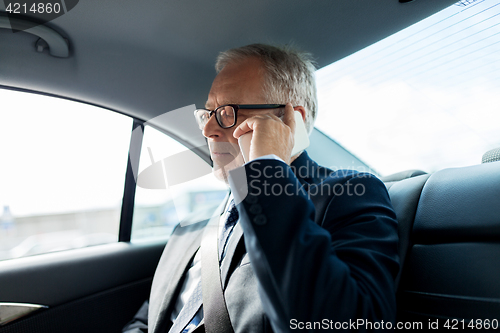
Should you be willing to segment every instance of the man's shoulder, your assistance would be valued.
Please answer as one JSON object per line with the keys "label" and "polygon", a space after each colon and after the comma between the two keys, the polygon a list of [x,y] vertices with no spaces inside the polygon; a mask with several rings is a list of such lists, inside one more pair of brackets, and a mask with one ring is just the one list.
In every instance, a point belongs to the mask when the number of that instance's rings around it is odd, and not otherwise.
{"label": "man's shoulder", "polygon": [[333,171],[333,170],[327,168],[323,168],[327,170],[323,171],[326,175],[322,181],[329,182],[350,182],[348,181],[383,183],[377,176],[372,173],[350,169],[341,169]]}
{"label": "man's shoulder", "polygon": [[267,178],[283,178],[294,174],[298,179],[313,186],[328,183],[345,183],[351,181],[366,183],[376,183],[383,184],[377,176],[369,172],[352,169],[339,169],[333,170],[319,164],[309,157],[307,153],[303,152],[290,166],[282,161],[273,159],[263,160],[258,160],[249,163],[246,167],[247,176],[253,179],[262,177]]}
{"label": "man's shoulder", "polygon": [[[307,168],[309,172],[308,178],[309,178],[311,184],[317,185],[327,183],[343,184],[351,182],[361,183],[370,184],[368,183],[377,184],[383,184],[381,180],[374,174],[369,172],[352,169],[338,169],[334,170],[318,164],[311,159],[310,166]],[[298,177],[302,177],[299,166],[296,173]]]}
{"label": "man's shoulder", "polygon": [[[362,200],[360,199],[371,200],[378,198],[385,201],[388,197],[387,189],[384,183],[374,174],[367,172],[349,169],[332,170],[325,168],[328,172],[327,176],[322,179],[319,183],[310,184],[309,193],[319,188],[323,189],[320,193],[335,197],[344,196],[348,195],[349,199]],[[326,191],[325,188],[330,189],[330,191]]]}
{"label": "man's shoulder", "polygon": [[338,201],[341,198],[347,200],[347,202],[363,200],[371,200],[382,197],[387,197],[387,190],[383,182],[375,175],[371,173],[348,169],[333,170],[319,166],[316,174],[305,188],[309,196],[317,206],[318,202],[326,203],[336,198],[336,202],[340,202],[347,203],[343,200]]}

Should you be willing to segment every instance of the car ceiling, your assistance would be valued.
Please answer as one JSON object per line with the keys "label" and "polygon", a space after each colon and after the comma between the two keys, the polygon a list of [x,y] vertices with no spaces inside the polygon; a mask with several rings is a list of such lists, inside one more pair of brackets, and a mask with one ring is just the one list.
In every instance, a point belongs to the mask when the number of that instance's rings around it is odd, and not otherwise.
{"label": "car ceiling", "polygon": [[313,54],[319,67],[323,67],[394,33],[452,4],[456,0],[418,0],[408,3],[401,3],[397,0],[282,0],[278,1],[260,0],[249,1],[229,0],[213,0],[207,1],[183,0],[155,1],[108,0],[104,1],[81,1],[70,11],[46,24],[69,40],[71,55],[67,58],[57,58],[49,55],[47,51],[38,54],[35,49],[37,37],[24,32],[13,33],[7,29],[0,29],[0,86],[25,89],[70,98],[101,106],[146,120],[168,111],[192,104],[203,105],[215,74],[214,59],[221,50],[256,42],[273,43],[291,43]]}

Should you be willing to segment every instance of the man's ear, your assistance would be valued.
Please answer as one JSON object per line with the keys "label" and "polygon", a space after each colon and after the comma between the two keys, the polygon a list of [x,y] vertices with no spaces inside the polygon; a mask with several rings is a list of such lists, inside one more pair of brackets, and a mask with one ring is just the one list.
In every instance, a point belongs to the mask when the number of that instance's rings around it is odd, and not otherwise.
{"label": "man's ear", "polygon": [[304,107],[302,106],[295,106],[294,109],[294,111],[299,111],[301,114],[304,121],[305,122],[306,115],[306,111]]}

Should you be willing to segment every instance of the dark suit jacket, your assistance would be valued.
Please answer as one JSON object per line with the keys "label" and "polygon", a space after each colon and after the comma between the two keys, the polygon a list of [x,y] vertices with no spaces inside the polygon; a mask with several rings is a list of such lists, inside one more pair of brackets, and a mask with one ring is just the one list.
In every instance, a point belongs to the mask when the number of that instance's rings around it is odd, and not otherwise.
{"label": "dark suit jacket", "polygon": [[[347,170],[332,171],[319,166],[304,152],[289,166],[278,160],[255,160],[245,166],[249,194],[237,207],[241,217],[228,244],[226,257],[221,266],[221,276],[229,314],[235,332],[284,332],[297,328],[333,328],[337,325],[358,319],[372,322],[394,322],[396,312],[394,279],[398,271],[397,240],[397,222],[385,185],[371,174]],[[154,277],[149,306],[149,333],[167,332],[171,324],[169,317],[188,266],[199,246],[205,222],[176,228],[165,249]],[[367,326],[358,326],[358,330],[363,331]]]}

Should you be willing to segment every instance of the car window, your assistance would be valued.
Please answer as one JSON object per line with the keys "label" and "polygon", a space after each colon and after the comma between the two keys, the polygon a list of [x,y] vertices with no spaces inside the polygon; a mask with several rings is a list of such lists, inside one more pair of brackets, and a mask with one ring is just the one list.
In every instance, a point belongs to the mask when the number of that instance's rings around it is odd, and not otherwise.
{"label": "car window", "polygon": [[1,156],[0,177],[0,259],[8,259],[117,241],[132,122],[131,118],[114,112],[85,104],[52,97],[0,89],[1,111],[0,152]]}
{"label": "car window", "polygon": [[500,0],[480,1],[461,1],[403,30],[360,51],[317,71],[319,110],[316,126],[383,176],[404,170],[415,169],[432,172],[445,168],[480,164],[482,155],[488,150],[500,147],[500,110],[500,89]]}
{"label": "car window", "polygon": [[[195,218],[190,222],[199,222],[209,217],[227,194],[227,187],[224,183],[215,179],[211,172],[211,167],[200,157],[183,145],[169,136],[150,126],[145,126],[138,173],[134,209],[131,239],[133,241],[157,238],[165,238],[169,236],[174,228],[179,222]],[[195,163],[198,170],[203,170],[202,173],[193,174],[191,178],[179,164],[188,163],[185,168],[192,167]],[[174,164],[179,168],[170,168]]]}

